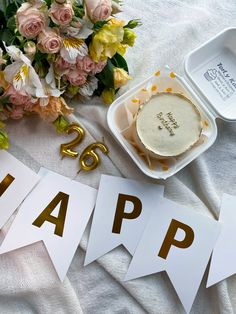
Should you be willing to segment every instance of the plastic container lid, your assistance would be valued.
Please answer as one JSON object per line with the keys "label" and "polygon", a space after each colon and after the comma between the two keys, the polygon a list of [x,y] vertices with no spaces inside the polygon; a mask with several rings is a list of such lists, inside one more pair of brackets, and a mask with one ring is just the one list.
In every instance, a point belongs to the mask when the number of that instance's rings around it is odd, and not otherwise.
{"label": "plastic container lid", "polygon": [[204,96],[208,103],[210,111],[213,111],[215,115],[225,120],[236,121],[236,28],[230,28],[223,31],[213,38],[192,52],[186,57],[185,64],[185,71],[187,76],[200,94]]}

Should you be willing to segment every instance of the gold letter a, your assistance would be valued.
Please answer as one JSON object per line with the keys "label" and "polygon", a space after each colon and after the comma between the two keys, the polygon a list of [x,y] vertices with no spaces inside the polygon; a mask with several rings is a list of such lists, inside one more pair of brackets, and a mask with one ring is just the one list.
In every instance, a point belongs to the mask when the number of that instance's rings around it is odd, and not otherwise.
{"label": "gold letter a", "polygon": [[[56,196],[36,219],[33,223],[34,226],[41,227],[44,222],[47,221],[56,225],[55,228],[54,234],[55,234],[62,237],[63,236],[63,232],[66,215],[69,198],[69,195],[66,194],[62,192],[59,192]],[[51,215],[52,212],[61,201],[58,217],[55,217]]]}

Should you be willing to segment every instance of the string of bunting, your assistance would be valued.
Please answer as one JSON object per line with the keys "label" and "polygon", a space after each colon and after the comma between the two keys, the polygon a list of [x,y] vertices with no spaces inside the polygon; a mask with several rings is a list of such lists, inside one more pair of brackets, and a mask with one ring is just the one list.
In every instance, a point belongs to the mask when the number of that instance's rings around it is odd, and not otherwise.
{"label": "string of bunting", "polygon": [[236,197],[224,194],[219,221],[204,216],[187,207],[164,198],[164,186],[156,184],[151,184],[102,174],[98,190],[43,168],[36,174],[6,151],[0,151],[0,225],[1,229],[19,205],[19,210],[0,248],[0,255],[21,248],[39,241],[43,241],[57,273],[62,282],[67,272],[94,208],[94,213],[85,260],[85,266],[122,244],[133,257],[123,280],[129,280],[155,273],[166,271],[187,313],[190,311],[212,253],[207,283],[207,288],[235,273],[236,249],[232,248],[231,242],[235,235],[236,226],[234,208]]}

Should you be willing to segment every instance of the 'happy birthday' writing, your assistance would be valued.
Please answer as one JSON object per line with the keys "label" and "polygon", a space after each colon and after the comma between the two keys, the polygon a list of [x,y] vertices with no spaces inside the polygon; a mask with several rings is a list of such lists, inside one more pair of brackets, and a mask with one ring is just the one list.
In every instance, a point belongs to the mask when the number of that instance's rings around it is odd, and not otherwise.
{"label": "'happy birthday' writing", "polygon": [[180,128],[179,127],[179,125],[174,117],[172,112],[168,112],[166,115],[166,119],[165,117],[163,113],[164,112],[161,112],[157,114],[157,118],[161,121],[162,124],[167,130],[171,136],[175,135],[174,129]]}

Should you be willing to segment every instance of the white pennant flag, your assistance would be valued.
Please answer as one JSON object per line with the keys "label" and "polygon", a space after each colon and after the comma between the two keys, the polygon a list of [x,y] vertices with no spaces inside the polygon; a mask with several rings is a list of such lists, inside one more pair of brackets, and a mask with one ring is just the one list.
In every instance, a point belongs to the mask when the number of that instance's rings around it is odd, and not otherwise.
{"label": "white pennant flag", "polygon": [[159,272],[166,271],[186,311],[189,312],[191,308],[202,279],[212,251],[220,230],[220,223],[197,213],[191,209],[165,199],[163,201],[155,209],[149,221],[129,267],[125,280],[129,280]]}
{"label": "white pennant flag", "polygon": [[4,225],[24,199],[37,183],[41,179],[38,175],[6,151],[2,150],[0,152],[0,216],[0,229]]}
{"label": "white pennant flag", "polygon": [[63,281],[90,217],[94,207],[96,198],[97,191],[90,187],[50,171],[41,171],[44,175],[40,182],[30,195],[26,199],[22,205],[9,231],[0,248],[0,254],[17,249],[42,240],[43,241],[56,270],[61,281]]}
{"label": "white pennant flag", "polygon": [[159,207],[159,200],[163,197],[164,187],[159,185],[144,183],[132,180],[104,175],[102,175],[91,229],[85,261],[85,266],[121,244],[133,255],[133,254],[142,234],[146,224],[153,210],[157,210]]}
{"label": "white pennant flag", "polygon": [[235,244],[236,238],[236,197],[227,194],[223,194],[221,209],[220,213],[219,220],[222,226],[222,230],[220,235],[216,243],[212,256],[208,278],[207,287],[209,287],[232,275],[236,273],[236,248]]}

